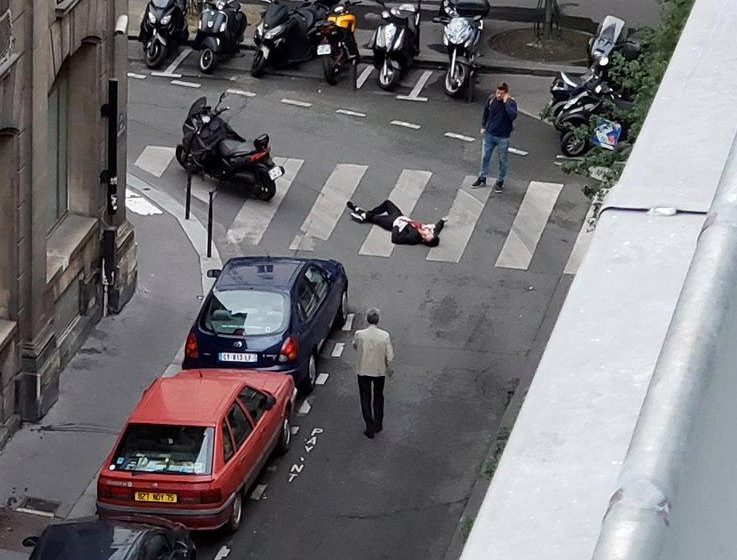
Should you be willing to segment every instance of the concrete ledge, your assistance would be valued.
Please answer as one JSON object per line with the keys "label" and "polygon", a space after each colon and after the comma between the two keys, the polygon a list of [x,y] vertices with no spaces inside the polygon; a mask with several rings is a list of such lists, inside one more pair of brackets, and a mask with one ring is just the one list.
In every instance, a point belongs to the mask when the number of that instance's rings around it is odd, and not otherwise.
{"label": "concrete ledge", "polygon": [[95,230],[97,226],[97,219],[73,214],[68,214],[50,235],[47,244],[47,283],[51,283],[59,273],[63,272],[69,265],[73,257]]}

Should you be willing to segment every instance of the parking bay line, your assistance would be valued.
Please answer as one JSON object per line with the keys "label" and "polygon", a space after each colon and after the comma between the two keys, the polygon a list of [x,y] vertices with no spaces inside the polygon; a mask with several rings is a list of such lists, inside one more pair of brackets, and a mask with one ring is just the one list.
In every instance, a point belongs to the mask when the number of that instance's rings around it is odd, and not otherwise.
{"label": "parking bay line", "polygon": [[315,380],[316,385],[325,385],[329,377],[329,374],[325,373],[321,373],[317,376],[316,381]]}
{"label": "parking bay line", "polygon": [[182,51],[174,60],[165,71],[165,73],[170,75],[173,74],[178,67],[187,57],[193,50],[189,47],[185,47]]}
{"label": "parking bay line", "polygon": [[303,415],[308,415],[311,409],[311,404],[306,399],[301,405],[298,410],[298,414]]}
{"label": "parking bay line", "polygon": [[[393,189],[388,198],[392,201],[408,215],[410,215],[431,177],[432,173],[426,171],[403,169]],[[375,224],[371,229],[359,251],[359,255],[366,255],[386,257],[390,257],[394,248],[390,234]]]}
{"label": "parking bay line", "polygon": [[343,331],[351,331],[353,322],[356,314],[350,313],[348,314],[347,315],[346,321],[345,323],[341,329]]}
{"label": "parking bay line", "polygon": [[336,343],[331,354],[331,357],[341,357],[342,354],[344,350],[345,344],[346,343],[337,342],[339,343]]}
{"label": "parking bay line", "polygon": [[534,254],[536,247],[562,188],[563,184],[531,181],[516,215],[509,233],[495,264],[495,267],[527,270]]}
{"label": "parking bay line", "polygon": [[175,73],[171,73],[171,74],[164,71],[151,71],[151,76],[170,78],[174,79],[181,78],[182,74]]}
{"label": "parking bay line", "polygon": [[268,486],[265,484],[256,485],[251,494],[250,497],[251,500],[256,501],[261,500]]}
{"label": "parking bay line", "polygon": [[283,98],[280,103],[296,106],[307,108],[311,107],[312,103],[305,102],[297,100],[287,99],[289,98]]}
{"label": "parking bay line", "polygon": [[147,78],[147,76],[143,74],[134,73],[132,72],[128,72],[127,75],[130,78],[142,80]]}
{"label": "parking bay line", "polygon": [[201,84],[197,83],[189,82],[178,80],[173,80],[169,83],[176,85],[189,88],[200,88]]}
{"label": "parking bay line", "polygon": [[338,109],[337,108],[336,113],[352,116],[364,118],[366,117],[366,113],[364,113],[343,109]]}
{"label": "parking bay line", "polygon": [[219,550],[213,560],[224,560],[230,553],[230,549],[227,545],[223,545]]}
{"label": "parking bay line", "polygon": [[356,85],[357,89],[360,89],[364,84],[374,69],[373,65],[368,65],[362,72],[358,77]]}
{"label": "parking bay line", "polygon": [[237,95],[245,97],[250,97],[248,98],[256,97],[256,93],[255,93],[248,91],[237,89],[228,89],[225,91],[229,94]]}
{"label": "parking bay line", "polygon": [[420,101],[428,101],[428,98],[424,97],[419,97],[419,94],[425,86],[427,82],[432,75],[433,71],[429,70],[425,70],[417,82],[408,96],[400,95],[396,96],[396,98],[401,100]]}
{"label": "parking bay line", "polygon": [[451,132],[447,132],[443,135],[449,138],[461,140],[467,142],[474,142],[475,138]]}
{"label": "parking bay line", "polygon": [[416,130],[421,128],[421,125],[416,124],[403,121],[392,120],[390,124]]}
{"label": "parking bay line", "polygon": [[526,151],[511,147],[507,150],[511,153],[522,156],[527,156],[528,152]]}

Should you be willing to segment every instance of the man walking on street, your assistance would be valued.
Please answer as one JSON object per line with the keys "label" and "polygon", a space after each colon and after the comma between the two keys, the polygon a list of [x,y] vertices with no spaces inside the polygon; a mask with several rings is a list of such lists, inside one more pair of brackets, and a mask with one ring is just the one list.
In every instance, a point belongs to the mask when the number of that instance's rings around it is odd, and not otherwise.
{"label": "man walking on street", "polygon": [[357,375],[362,413],[366,426],[364,433],[369,439],[373,439],[375,434],[382,431],[383,427],[384,385],[386,377],[393,375],[393,366],[394,354],[390,336],[388,332],[378,328],[379,316],[379,311],[373,308],[368,310],[367,317],[368,327],[355,332],[353,346],[356,350],[356,359],[355,366]]}
{"label": "man walking on street", "polygon": [[499,193],[504,191],[503,186],[507,173],[508,152],[513,123],[518,114],[516,101],[509,96],[509,89],[507,83],[503,82],[496,88],[495,94],[487,99],[483,112],[481,134],[483,141],[483,155],[478,179],[472,184],[472,188],[478,188],[485,187],[488,168],[494,149],[498,146],[499,160],[499,174],[494,186],[494,192]]}

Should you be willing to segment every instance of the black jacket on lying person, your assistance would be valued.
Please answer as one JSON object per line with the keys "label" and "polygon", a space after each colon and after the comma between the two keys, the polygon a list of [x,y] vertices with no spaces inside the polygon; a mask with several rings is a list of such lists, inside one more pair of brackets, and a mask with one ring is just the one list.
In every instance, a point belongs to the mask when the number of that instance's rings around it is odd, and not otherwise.
{"label": "black jacket on lying person", "polygon": [[[391,231],[391,240],[394,244],[405,245],[415,245],[424,244],[433,247],[438,245],[439,241],[438,235],[440,230],[437,225],[433,226],[428,226],[417,221],[412,220],[404,215],[400,209],[390,200],[386,200],[381,204],[365,213],[365,221],[379,226],[388,231]],[[430,241],[423,239],[420,229],[429,230],[435,234]]]}

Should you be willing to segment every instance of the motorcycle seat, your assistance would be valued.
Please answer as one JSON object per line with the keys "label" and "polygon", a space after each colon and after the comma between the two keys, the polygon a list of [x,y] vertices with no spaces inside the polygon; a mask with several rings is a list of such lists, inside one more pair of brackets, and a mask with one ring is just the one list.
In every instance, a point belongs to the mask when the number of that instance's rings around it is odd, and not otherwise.
{"label": "motorcycle seat", "polygon": [[219,151],[221,156],[226,158],[240,156],[250,153],[253,149],[250,143],[227,139],[220,142],[219,147]]}

